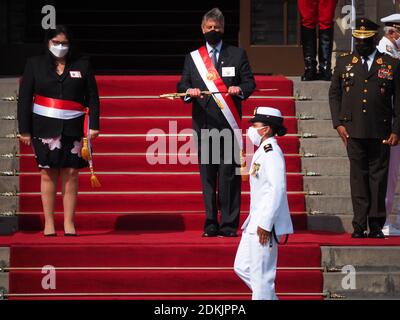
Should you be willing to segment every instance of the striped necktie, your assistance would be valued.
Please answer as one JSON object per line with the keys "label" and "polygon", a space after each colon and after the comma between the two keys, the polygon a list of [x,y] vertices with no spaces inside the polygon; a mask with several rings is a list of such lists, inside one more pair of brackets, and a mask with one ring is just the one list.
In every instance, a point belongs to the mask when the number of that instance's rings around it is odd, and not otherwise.
{"label": "striped necktie", "polygon": [[211,55],[211,59],[215,67],[217,64],[217,56],[218,50],[216,48],[212,48],[214,49],[210,50]]}

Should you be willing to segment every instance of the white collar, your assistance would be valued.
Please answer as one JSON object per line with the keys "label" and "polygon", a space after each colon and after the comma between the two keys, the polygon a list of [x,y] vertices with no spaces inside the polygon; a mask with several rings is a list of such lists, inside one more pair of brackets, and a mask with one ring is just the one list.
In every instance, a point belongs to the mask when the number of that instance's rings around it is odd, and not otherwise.
{"label": "white collar", "polygon": [[266,145],[269,144],[276,144],[276,138],[274,137],[270,137],[268,138],[261,143],[259,148],[261,149],[262,148]]}
{"label": "white collar", "polygon": [[206,45],[208,53],[215,48],[219,53],[221,52],[221,48],[222,48],[223,41],[222,40],[214,47],[213,47],[207,42],[206,41]]}
{"label": "white collar", "polygon": [[392,55],[392,52],[388,52],[387,47],[388,46],[392,48],[394,52],[400,51],[399,50],[399,48],[389,39],[385,36],[383,36],[379,43],[377,47],[378,51],[379,51],[382,53],[387,53],[391,55]]}
{"label": "white collar", "polygon": [[[371,53],[368,57],[368,61],[371,61],[369,62],[373,61],[376,54],[378,50],[376,49],[375,49],[372,54]],[[362,59],[364,58],[362,57],[361,57]]]}

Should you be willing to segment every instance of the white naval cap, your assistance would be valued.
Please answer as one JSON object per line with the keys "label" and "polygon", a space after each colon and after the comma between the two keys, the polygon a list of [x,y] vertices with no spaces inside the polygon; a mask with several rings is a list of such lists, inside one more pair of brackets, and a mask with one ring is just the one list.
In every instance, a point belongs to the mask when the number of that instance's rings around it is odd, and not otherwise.
{"label": "white naval cap", "polygon": [[398,13],[394,14],[384,17],[380,20],[386,25],[384,26],[388,26],[396,28],[400,30],[400,14]]}
{"label": "white naval cap", "polygon": [[283,136],[287,133],[287,129],[284,127],[283,122],[283,117],[280,110],[272,107],[256,107],[254,111],[254,117],[248,121],[252,123],[259,122],[261,122],[271,126],[279,136]]}
{"label": "white naval cap", "polygon": [[255,107],[254,115],[258,115],[256,114],[268,116],[278,117],[282,118],[282,115],[280,110],[272,107],[257,107],[256,109]]}

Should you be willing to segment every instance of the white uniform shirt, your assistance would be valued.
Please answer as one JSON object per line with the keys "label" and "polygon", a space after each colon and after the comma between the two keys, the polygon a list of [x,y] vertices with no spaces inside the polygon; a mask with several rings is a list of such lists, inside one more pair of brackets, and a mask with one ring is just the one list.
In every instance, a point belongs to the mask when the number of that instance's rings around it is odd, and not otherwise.
{"label": "white uniform shirt", "polygon": [[388,38],[384,36],[380,41],[377,47],[378,51],[382,53],[385,53],[391,56],[396,59],[400,59],[400,52],[396,45],[391,42]]}
{"label": "white uniform shirt", "polygon": [[286,171],[284,155],[275,138],[272,137],[265,140],[256,151],[253,157],[250,169],[250,193],[251,197],[250,204],[250,214],[241,228],[246,232],[252,234],[256,233],[258,226],[267,231],[271,231],[274,225],[277,236],[293,233],[293,225],[290,217],[286,186]]}

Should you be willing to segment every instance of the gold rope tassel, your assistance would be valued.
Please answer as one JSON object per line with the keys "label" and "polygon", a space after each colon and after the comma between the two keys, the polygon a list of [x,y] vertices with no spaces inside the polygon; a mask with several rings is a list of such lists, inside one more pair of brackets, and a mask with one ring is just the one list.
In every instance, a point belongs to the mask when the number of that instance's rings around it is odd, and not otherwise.
{"label": "gold rope tassel", "polygon": [[101,187],[101,183],[100,182],[96,176],[93,169],[93,165],[91,163],[90,168],[91,176],[90,180],[92,189],[93,188],[99,188]]}
{"label": "gold rope tassel", "polygon": [[241,172],[242,181],[247,182],[249,179],[249,174],[246,168],[246,160],[243,149],[241,152],[240,158],[241,162],[240,174]]}
{"label": "gold rope tassel", "polygon": [[88,140],[85,136],[83,139],[83,145],[81,151],[81,155],[84,160],[89,161],[90,157],[90,153],[88,144]]}

